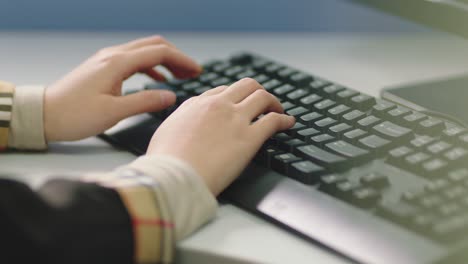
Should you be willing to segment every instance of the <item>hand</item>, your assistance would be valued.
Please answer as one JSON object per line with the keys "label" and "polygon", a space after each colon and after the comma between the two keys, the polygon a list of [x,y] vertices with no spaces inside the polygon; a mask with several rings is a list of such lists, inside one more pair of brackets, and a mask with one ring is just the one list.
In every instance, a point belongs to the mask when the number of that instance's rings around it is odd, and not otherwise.
{"label": "hand", "polygon": [[122,119],[139,113],[159,111],[175,103],[175,96],[172,92],[160,90],[156,91],[144,91],[129,95],[121,96],[121,89],[123,81],[137,72],[142,72],[156,80],[163,81],[164,77],[152,67],[161,64],[173,73],[175,77],[183,79],[197,76],[201,72],[201,68],[191,59],[185,55],[162,37],[156,36],[137,40],[121,45],[103,49],[82,64],[62,79],[46,89],[44,104],[44,123],[46,140],[51,141],[76,140],[101,133],[115,124]]}
{"label": "hand", "polygon": [[[147,151],[147,155],[162,154],[174,156],[191,164],[202,177],[213,194],[217,195],[237,177],[247,165],[264,142],[275,133],[280,130],[284,130],[293,126],[295,122],[294,117],[284,115],[282,107],[278,100],[253,79],[245,78],[228,87],[223,86],[210,90],[199,96],[191,98],[184,103],[170,116],[164,121],[154,134]],[[252,121],[263,113],[267,113],[256,121]]]}

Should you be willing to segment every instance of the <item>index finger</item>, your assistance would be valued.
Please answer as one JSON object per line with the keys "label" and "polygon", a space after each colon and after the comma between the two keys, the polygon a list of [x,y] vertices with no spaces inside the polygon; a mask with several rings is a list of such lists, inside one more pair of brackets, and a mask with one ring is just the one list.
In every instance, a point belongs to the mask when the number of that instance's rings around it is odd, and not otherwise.
{"label": "index finger", "polygon": [[200,66],[192,59],[177,49],[173,47],[162,44],[160,45],[152,45],[143,47],[126,52],[125,74],[129,76],[134,73],[152,68],[158,65],[162,65],[172,72],[175,77],[181,79],[192,78],[198,75],[202,70]]}

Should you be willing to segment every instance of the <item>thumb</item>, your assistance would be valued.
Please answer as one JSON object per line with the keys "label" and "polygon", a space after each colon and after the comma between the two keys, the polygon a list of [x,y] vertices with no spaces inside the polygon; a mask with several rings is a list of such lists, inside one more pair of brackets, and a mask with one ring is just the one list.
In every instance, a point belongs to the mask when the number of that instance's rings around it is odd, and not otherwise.
{"label": "thumb", "polygon": [[155,112],[163,110],[170,106],[174,104],[176,100],[176,96],[174,92],[166,90],[153,90],[149,91],[142,91],[128,95],[122,96],[117,98],[116,111],[120,118],[125,118],[134,115],[147,112]]}

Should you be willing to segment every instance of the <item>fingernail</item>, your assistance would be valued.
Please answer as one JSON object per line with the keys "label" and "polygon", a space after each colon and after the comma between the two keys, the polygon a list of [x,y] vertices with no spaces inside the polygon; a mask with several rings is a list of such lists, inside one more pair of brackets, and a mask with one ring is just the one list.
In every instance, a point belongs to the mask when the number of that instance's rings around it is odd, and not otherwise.
{"label": "fingernail", "polygon": [[175,99],[176,96],[174,92],[165,90],[163,90],[159,92],[159,96],[161,101],[161,104],[165,106],[168,105],[172,104]]}

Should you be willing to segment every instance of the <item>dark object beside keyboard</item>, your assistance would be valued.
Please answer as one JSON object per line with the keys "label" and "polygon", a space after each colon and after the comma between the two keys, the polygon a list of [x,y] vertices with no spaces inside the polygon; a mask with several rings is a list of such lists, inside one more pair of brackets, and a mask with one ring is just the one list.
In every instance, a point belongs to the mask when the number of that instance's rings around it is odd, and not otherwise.
{"label": "dark object beside keyboard", "polygon": [[[217,86],[228,84],[245,77],[254,78],[268,90],[279,98],[286,112],[296,117],[297,123],[292,129],[277,134],[267,141],[238,181],[225,191],[223,197],[245,209],[260,215],[306,238],[320,243],[348,258],[359,262],[372,263],[468,263],[468,129],[388,101],[381,100],[253,54],[243,53],[222,61],[213,61],[204,65],[205,72],[198,78],[192,80],[172,82],[168,84],[149,84],[145,89],[172,89],[178,94],[177,104]],[[141,155],[155,127],[139,128],[145,130],[146,137],[131,138],[132,134],[125,134],[127,146]],[[160,120],[166,118],[176,107],[153,115]],[[120,144],[118,137],[113,137],[113,143]]]}

